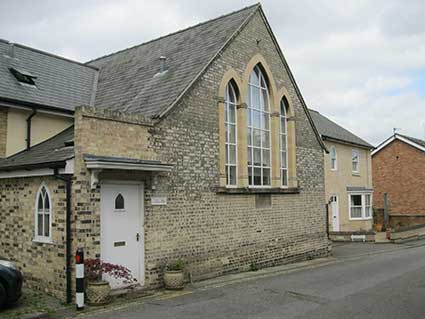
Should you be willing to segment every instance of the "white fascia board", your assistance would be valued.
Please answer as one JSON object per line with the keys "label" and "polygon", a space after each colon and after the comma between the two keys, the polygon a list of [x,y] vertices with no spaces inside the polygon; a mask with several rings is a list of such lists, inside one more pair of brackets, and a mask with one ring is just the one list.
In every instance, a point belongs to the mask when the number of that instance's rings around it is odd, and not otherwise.
{"label": "white fascia board", "polygon": [[[61,110],[55,111],[51,110],[47,110],[39,108],[37,108],[37,113],[40,113],[52,115],[63,117],[72,118],[74,118],[74,116],[75,115],[64,112],[59,111]],[[33,110],[33,108],[25,106],[22,106],[7,102],[0,102],[1,105],[7,107],[20,110],[31,111]]]}
{"label": "white fascia board", "polygon": [[27,170],[20,170],[8,172],[0,172],[0,179],[13,178],[33,177],[40,176],[47,176],[54,175],[54,169],[44,168],[43,169]]}
{"label": "white fascia board", "polygon": [[396,136],[397,138],[398,139],[418,149],[425,152],[425,147],[422,146],[410,140],[400,136]]}
{"label": "white fascia board", "polygon": [[[0,172],[0,179],[15,178],[35,177],[40,176],[50,176],[54,175],[55,171],[54,169],[48,168],[39,168],[41,169],[25,170],[18,170],[7,172]],[[74,159],[66,160],[66,164],[65,168],[62,168],[58,170],[59,175],[60,174],[71,174],[71,176],[74,172]]]}
{"label": "white fascia board", "polygon": [[392,142],[397,139],[418,149],[424,152],[425,152],[425,147],[422,146],[410,140],[398,135],[395,135],[385,141],[374,150],[371,154],[372,156],[384,148]]}

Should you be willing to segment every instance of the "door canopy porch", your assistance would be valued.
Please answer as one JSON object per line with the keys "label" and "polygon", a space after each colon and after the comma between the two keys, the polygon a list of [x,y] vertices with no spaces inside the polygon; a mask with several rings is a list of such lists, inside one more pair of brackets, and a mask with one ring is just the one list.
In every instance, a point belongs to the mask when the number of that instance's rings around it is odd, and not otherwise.
{"label": "door canopy porch", "polygon": [[173,166],[170,164],[161,163],[160,161],[139,159],[128,158],[120,157],[100,156],[85,154],[84,157],[84,161],[87,167],[91,173],[91,188],[94,189],[96,188],[99,182],[99,173],[105,170],[133,170],[137,171],[160,172],[170,172]]}

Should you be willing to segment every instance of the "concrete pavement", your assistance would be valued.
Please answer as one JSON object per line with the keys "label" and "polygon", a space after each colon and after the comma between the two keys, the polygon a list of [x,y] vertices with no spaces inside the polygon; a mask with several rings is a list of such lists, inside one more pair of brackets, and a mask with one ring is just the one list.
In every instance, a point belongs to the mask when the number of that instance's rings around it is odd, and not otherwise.
{"label": "concrete pavement", "polygon": [[279,273],[269,276],[260,276],[250,280],[235,280],[230,284],[206,285],[181,293],[155,298],[116,309],[84,317],[93,319],[102,318],[121,318],[125,319],[142,318],[279,318],[360,318],[364,319],[373,318],[425,318],[425,249],[424,242],[416,242],[408,245],[343,244],[337,244],[334,249],[335,257],[326,263],[318,263],[313,267],[306,267],[298,271],[294,271],[283,274]]}

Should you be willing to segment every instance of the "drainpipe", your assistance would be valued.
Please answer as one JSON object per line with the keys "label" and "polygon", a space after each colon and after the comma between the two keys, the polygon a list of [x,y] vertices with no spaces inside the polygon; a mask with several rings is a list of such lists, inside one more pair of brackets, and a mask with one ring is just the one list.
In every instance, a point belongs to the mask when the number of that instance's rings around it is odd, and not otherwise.
{"label": "drainpipe", "polygon": [[71,199],[72,177],[70,176],[62,175],[58,174],[58,170],[55,168],[54,174],[55,178],[64,181],[66,186],[66,301],[68,304],[72,302],[72,269],[71,260],[72,256],[71,251],[72,247],[71,222]]}
{"label": "drainpipe", "polygon": [[32,119],[36,114],[37,113],[35,109],[33,109],[31,114],[30,114],[26,120],[27,124],[27,129],[26,148],[27,150],[30,149],[31,145],[31,131]]}
{"label": "drainpipe", "polygon": [[329,232],[329,207],[330,203],[329,202],[325,205],[326,213],[326,221],[325,226],[326,224],[326,230],[327,238],[330,239]]}

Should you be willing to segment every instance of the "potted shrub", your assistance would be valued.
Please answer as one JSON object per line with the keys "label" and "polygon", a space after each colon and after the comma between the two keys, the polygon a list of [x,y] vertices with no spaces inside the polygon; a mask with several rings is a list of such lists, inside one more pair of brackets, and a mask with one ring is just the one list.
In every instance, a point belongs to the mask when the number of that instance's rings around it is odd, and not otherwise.
{"label": "potted shrub", "polygon": [[375,224],[375,229],[377,232],[381,232],[383,229],[383,225],[381,224]]}
{"label": "potted shrub", "polygon": [[85,267],[86,289],[85,291],[88,304],[101,305],[109,302],[109,296],[111,288],[107,281],[103,280],[102,275],[105,274],[113,278],[123,280],[124,283],[129,284],[135,281],[131,274],[130,270],[122,266],[104,262],[99,259],[87,259],[84,261]]}
{"label": "potted shrub", "polygon": [[185,262],[180,259],[168,264],[167,263],[166,269],[164,275],[164,282],[165,286],[167,289],[176,290],[183,289],[184,287],[184,274]]}

